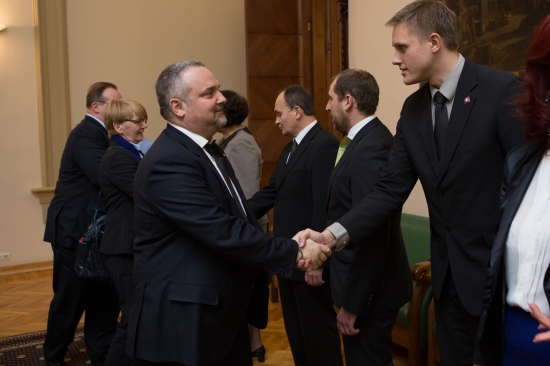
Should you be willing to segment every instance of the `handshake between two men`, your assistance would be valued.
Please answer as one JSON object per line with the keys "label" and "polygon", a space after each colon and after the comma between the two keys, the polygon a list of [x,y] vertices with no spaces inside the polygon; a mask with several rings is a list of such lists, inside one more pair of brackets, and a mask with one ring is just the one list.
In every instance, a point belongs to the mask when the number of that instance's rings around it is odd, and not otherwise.
{"label": "handshake between two men", "polygon": [[330,231],[326,230],[322,233],[317,232],[310,229],[306,229],[297,233],[292,239],[298,242],[300,250],[297,255],[296,268],[308,272],[318,269],[332,254],[331,248],[335,246],[336,242],[334,237]]}

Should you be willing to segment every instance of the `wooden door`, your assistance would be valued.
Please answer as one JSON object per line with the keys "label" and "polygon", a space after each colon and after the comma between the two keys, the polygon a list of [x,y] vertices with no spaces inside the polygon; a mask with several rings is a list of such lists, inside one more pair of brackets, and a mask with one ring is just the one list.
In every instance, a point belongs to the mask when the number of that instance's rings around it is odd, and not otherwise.
{"label": "wooden door", "polygon": [[274,123],[274,104],[279,90],[291,84],[299,84],[308,89],[312,94],[317,112],[316,117],[321,126],[341,138],[341,133],[333,130],[330,115],[325,110],[330,79],[348,66],[347,37],[347,0],[245,0],[245,18],[248,103],[250,110],[248,125],[262,149],[264,163],[262,186],[266,185],[274,169],[281,150],[292,139],[282,135]]}
{"label": "wooden door", "polygon": [[249,129],[254,135],[263,153],[264,165],[262,181],[262,186],[266,184],[274,169],[279,155],[282,149],[292,138],[281,135],[279,128],[275,125],[274,104],[279,90],[291,84],[299,84],[311,90],[311,37],[306,25],[310,22],[310,0],[245,0],[247,81],[248,101],[250,110],[248,122]]}

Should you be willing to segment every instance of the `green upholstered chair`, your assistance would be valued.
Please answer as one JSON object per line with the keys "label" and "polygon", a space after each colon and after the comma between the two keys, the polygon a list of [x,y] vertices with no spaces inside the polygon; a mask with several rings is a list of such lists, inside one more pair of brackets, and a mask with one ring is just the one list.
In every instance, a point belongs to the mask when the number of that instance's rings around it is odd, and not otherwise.
{"label": "green upholstered chair", "polygon": [[422,350],[427,348],[428,335],[428,308],[432,297],[430,283],[426,282],[426,277],[431,270],[430,253],[430,230],[429,219],[425,217],[407,214],[402,214],[401,227],[409,261],[414,286],[412,300],[400,309],[397,320],[393,327],[392,336],[393,342],[407,349],[409,366],[420,366],[422,359]]}

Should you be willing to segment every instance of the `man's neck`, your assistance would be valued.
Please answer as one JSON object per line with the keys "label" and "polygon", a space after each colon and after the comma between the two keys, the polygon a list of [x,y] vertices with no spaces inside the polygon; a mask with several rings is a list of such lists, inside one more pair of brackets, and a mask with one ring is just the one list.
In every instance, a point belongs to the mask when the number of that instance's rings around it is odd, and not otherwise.
{"label": "man's neck", "polygon": [[367,115],[362,113],[358,111],[356,111],[356,112],[349,115],[349,128],[346,134],[349,133],[349,130],[362,121],[368,117],[373,116],[371,115]]}
{"label": "man's neck", "polygon": [[316,119],[313,115],[313,117],[305,116],[308,118],[301,118],[299,122],[299,129],[294,136],[291,137],[296,138],[303,130],[305,128],[311,124],[312,122],[316,121]]}
{"label": "man's neck", "polygon": [[449,74],[453,69],[458,61],[459,55],[457,51],[443,51],[438,59],[434,61],[434,71],[428,81],[429,84],[439,89]]}

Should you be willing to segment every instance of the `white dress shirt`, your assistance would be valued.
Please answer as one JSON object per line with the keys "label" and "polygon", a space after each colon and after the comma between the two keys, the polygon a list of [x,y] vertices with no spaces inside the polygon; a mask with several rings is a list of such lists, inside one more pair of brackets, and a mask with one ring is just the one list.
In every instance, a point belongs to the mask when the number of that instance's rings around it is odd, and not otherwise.
{"label": "white dress shirt", "polygon": [[530,313],[528,303],[535,303],[546,316],[550,316],[550,307],[543,288],[543,282],[546,271],[550,263],[550,156],[544,154],[540,163],[511,225],[506,245],[505,257],[506,269],[506,282],[508,289],[506,300],[509,305],[519,307]]}

